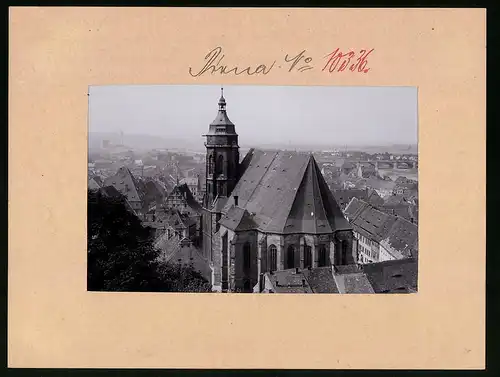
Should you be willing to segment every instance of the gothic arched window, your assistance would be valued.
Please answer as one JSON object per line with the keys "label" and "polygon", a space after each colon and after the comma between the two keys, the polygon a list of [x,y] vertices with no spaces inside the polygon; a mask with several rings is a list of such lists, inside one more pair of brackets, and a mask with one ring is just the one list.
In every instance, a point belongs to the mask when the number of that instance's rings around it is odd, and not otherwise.
{"label": "gothic arched window", "polygon": [[216,174],[219,175],[223,173],[223,165],[224,159],[223,155],[219,155],[217,158],[216,169]]}
{"label": "gothic arched window", "polygon": [[312,250],[311,246],[305,245],[304,248],[304,268],[312,267]]}
{"label": "gothic arched window", "polygon": [[243,266],[244,270],[246,270],[250,269],[251,253],[251,247],[249,242],[246,242],[243,247]]}
{"label": "gothic arched window", "polygon": [[287,268],[293,268],[295,264],[295,249],[293,245],[290,245],[287,250]]}
{"label": "gothic arched window", "polygon": [[270,245],[269,249],[270,265],[270,270],[272,271],[276,271],[277,269],[277,249],[275,245]]}
{"label": "gothic arched window", "polygon": [[327,266],[327,256],[326,249],[324,245],[321,245],[319,249],[319,256],[318,261],[319,267]]}

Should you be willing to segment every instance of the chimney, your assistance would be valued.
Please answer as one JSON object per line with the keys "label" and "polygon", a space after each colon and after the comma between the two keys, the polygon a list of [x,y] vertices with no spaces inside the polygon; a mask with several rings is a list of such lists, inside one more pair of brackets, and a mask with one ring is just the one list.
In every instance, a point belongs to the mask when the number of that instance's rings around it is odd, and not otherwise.
{"label": "chimney", "polygon": [[234,205],[237,206],[238,206],[238,196],[234,196]]}

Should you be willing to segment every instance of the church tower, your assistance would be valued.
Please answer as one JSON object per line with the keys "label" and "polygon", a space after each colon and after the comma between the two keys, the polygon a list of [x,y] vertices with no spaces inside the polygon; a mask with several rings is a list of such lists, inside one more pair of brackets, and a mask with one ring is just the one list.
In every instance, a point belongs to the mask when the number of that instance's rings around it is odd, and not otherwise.
{"label": "church tower", "polygon": [[221,88],[221,96],[218,103],[219,108],[217,116],[214,121],[210,124],[208,133],[204,135],[207,139],[205,144],[206,148],[206,194],[204,204],[205,208],[210,208],[212,204],[217,197],[229,197],[236,184],[238,179],[239,157],[238,135],[236,133],[234,124],[229,120],[226,110],[226,102],[223,93],[223,88]]}

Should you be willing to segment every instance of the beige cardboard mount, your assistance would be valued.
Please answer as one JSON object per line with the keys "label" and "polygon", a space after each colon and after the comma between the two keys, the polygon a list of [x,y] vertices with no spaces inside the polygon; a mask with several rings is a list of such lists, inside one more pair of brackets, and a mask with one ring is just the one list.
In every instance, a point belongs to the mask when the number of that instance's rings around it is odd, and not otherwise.
{"label": "beige cardboard mount", "polygon": [[[10,9],[9,145],[8,363],[10,367],[232,368],[452,368],[484,368],[485,357],[485,9],[248,9],[15,7]],[[86,291],[86,217],[88,85],[133,84],[224,84],[417,86],[419,116],[420,270],[418,295],[266,295],[90,293]],[[306,50],[315,69],[302,72],[274,68],[268,75],[189,75],[188,67],[200,67],[205,55],[216,46],[223,46],[226,64],[256,67]],[[374,49],[368,59],[369,72],[323,72],[324,56],[336,49]]]}

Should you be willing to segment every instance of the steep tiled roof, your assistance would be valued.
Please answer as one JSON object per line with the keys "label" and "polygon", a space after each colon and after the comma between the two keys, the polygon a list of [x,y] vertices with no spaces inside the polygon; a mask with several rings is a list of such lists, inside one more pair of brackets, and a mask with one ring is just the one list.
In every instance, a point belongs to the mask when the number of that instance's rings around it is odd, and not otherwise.
{"label": "steep tiled roof", "polygon": [[141,201],[143,198],[143,193],[139,188],[139,184],[128,168],[122,167],[118,169],[116,174],[112,176],[105,179],[103,186],[113,186],[121,193],[126,197],[128,201],[132,202]]}
{"label": "steep tiled roof", "polygon": [[[395,217],[376,209],[372,206],[365,202],[361,201],[359,202],[365,203],[359,211],[353,216],[348,215],[350,221],[355,231],[367,237],[379,242],[388,235],[396,219]],[[354,202],[354,199],[352,200],[348,207]],[[350,213],[351,209],[345,211]]]}
{"label": "steep tiled roof", "polygon": [[222,218],[220,221],[221,225],[229,229],[239,231],[255,229],[257,225],[253,220],[251,215],[246,210],[236,206],[232,206],[226,214]]}
{"label": "steep tiled roof", "polygon": [[150,205],[155,202],[162,203],[165,198],[166,194],[162,186],[154,180],[149,180],[144,183],[143,187],[145,207],[149,208]]}
{"label": "steep tiled roof", "polygon": [[342,207],[346,206],[350,202],[353,197],[360,198],[358,199],[366,198],[366,190],[358,189],[342,189],[340,190],[335,190],[333,193],[338,202]]}
{"label": "steep tiled roof", "polygon": [[101,185],[96,178],[97,177],[93,177],[89,179],[88,184],[88,189],[91,190],[96,190],[102,187],[101,186]]}
{"label": "steep tiled roof", "polygon": [[297,273],[295,269],[289,269],[265,274],[271,282],[276,293],[330,293],[353,294],[394,293],[411,293],[417,291],[418,264],[416,259],[403,259],[362,265],[345,265],[332,267],[323,267],[301,270]]}
{"label": "steep tiled roof", "polygon": [[339,204],[344,208],[350,202],[353,197],[364,200],[375,206],[381,205],[384,201],[378,194],[375,190],[371,189],[340,189],[333,192],[334,196]]}
{"label": "steep tiled roof", "polygon": [[306,278],[309,285],[314,293],[339,293],[337,286],[333,277],[331,267],[320,267],[309,270],[304,270],[304,274]]}
{"label": "steep tiled roof", "polygon": [[398,217],[392,226],[390,231],[385,240],[389,246],[396,250],[403,255],[403,257],[409,258],[411,257],[416,258],[418,253],[418,248],[417,244],[418,238],[418,226],[405,219]]}
{"label": "steep tiled roof", "polygon": [[114,198],[119,198],[124,196],[113,186],[103,186],[105,187],[101,187],[99,190],[104,196]]}
{"label": "steep tiled roof", "polygon": [[276,293],[313,293],[313,292],[306,279],[302,272],[296,273],[295,269],[289,269],[287,270],[277,271],[267,275],[273,286]]}
{"label": "steep tiled roof", "polygon": [[337,285],[338,289],[340,293],[349,294],[363,293],[367,294],[374,293],[372,286],[363,272],[354,272],[356,273],[334,274],[334,279]]}
{"label": "steep tiled roof", "polygon": [[[120,199],[125,199],[125,196],[120,193],[114,186],[104,186],[99,189],[99,192],[104,196],[109,198]],[[127,200],[124,200],[124,203],[128,211],[129,211],[135,214],[136,212],[132,208]]]}
{"label": "steep tiled roof", "polygon": [[384,205],[388,206],[392,206],[402,204],[406,202],[403,196],[401,195],[390,195],[385,201]]}
{"label": "steep tiled roof", "polygon": [[353,197],[345,209],[344,212],[349,221],[351,221],[369,204],[355,197]]}
{"label": "steep tiled roof", "polygon": [[418,206],[413,205],[409,203],[404,203],[396,205],[385,205],[378,208],[386,213],[394,215],[405,219],[411,222],[418,222]]}
{"label": "steep tiled roof", "polygon": [[402,259],[363,265],[363,270],[376,293],[398,293],[413,292],[417,291],[418,269],[418,263],[416,259]]}
{"label": "steep tiled roof", "polygon": [[403,258],[417,257],[418,249],[418,226],[403,218],[380,211],[369,204],[356,198],[353,198],[346,209],[346,214],[355,231],[372,240],[382,243],[391,248],[396,252],[402,254],[394,257]]}
{"label": "steep tiled roof", "polygon": [[268,232],[285,233],[329,233],[341,229],[352,229],[349,225],[322,176],[312,154],[284,151],[271,151],[251,150],[243,161],[244,172],[232,193],[232,199],[227,202],[223,212],[228,213],[234,202],[234,196],[238,196],[240,207],[247,210],[259,230]]}
{"label": "steep tiled roof", "polygon": [[377,192],[373,189],[369,189],[368,191],[367,189],[367,201],[371,204],[375,206],[378,206],[383,205],[384,201]]}

